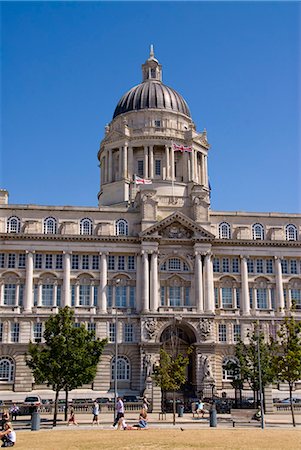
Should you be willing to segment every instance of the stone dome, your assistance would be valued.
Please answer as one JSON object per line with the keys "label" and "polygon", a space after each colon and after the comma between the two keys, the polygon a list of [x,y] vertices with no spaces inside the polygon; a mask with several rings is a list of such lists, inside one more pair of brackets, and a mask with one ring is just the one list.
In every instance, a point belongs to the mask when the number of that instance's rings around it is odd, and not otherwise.
{"label": "stone dome", "polygon": [[162,109],[181,113],[189,117],[191,117],[188,105],[182,96],[178,92],[162,83],[162,67],[154,56],[153,48],[152,45],[149,59],[142,65],[143,82],[126,92],[119,101],[114,112],[113,119],[121,114],[136,110],[151,109]]}

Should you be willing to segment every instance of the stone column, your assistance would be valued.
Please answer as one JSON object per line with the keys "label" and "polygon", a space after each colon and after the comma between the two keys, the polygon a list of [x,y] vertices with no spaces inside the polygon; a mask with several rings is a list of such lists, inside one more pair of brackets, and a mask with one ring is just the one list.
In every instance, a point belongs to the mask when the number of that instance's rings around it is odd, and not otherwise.
{"label": "stone column", "polygon": [[75,286],[75,296],[74,294],[75,299],[74,301],[75,307],[78,307],[80,304],[80,297],[79,299],[80,295],[79,296],[80,292],[80,287],[79,280],[77,280]]}
{"label": "stone column", "polygon": [[150,171],[149,175],[150,179],[153,179],[154,177],[154,155],[153,146],[149,146],[149,163]]}
{"label": "stone column", "polygon": [[195,156],[194,149],[192,149],[192,152],[190,154],[190,167],[191,165],[190,181],[195,181],[195,161],[194,163]]}
{"label": "stone column", "polygon": [[242,315],[250,315],[250,300],[249,295],[248,276],[247,259],[245,256],[241,256],[241,284],[242,290],[241,301],[241,305],[240,307]]}
{"label": "stone column", "polygon": [[148,174],[148,146],[144,146],[144,178],[146,178],[147,179],[149,175]]}
{"label": "stone column", "polygon": [[158,256],[157,252],[153,252],[151,256],[151,267],[150,298],[150,310],[153,312],[157,312],[159,305],[159,296],[158,275]]}
{"label": "stone column", "polygon": [[195,182],[198,183],[198,173],[197,156],[197,151],[193,149],[192,152],[194,152],[194,172]]}
{"label": "stone column", "polygon": [[122,168],[123,156],[122,151],[123,147],[119,147],[118,156],[119,154],[119,165],[118,169],[119,175],[118,179],[121,180],[122,178],[122,173],[123,175]]}
{"label": "stone column", "polygon": [[175,152],[172,147],[171,150],[171,178],[174,182],[175,180]]}
{"label": "stone column", "polygon": [[90,286],[90,305],[89,303],[90,308],[94,307],[94,295],[95,287],[92,283]]}
{"label": "stone column", "polygon": [[64,267],[63,280],[63,298],[62,305],[63,307],[67,306],[71,307],[71,302],[70,281],[70,276],[71,260],[70,262],[71,257],[70,253],[64,252],[64,262],[63,269]]}
{"label": "stone column", "polygon": [[204,269],[205,281],[205,312],[210,313],[214,313],[214,295],[213,274],[213,267],[212,263],[211,254],[206,254],[205,259]]}
{"label": "stone column", "polygon": [[58,285],[57,281],[55,281],[53,287],[53,300],[52,305],[53,307],[57,307],[57,295]]}
{"label": "stone column", "polygon": [[168,145],[165,145],[166,162],[166,174],[165,178],[166,180],[170,179],[170,162],[169,153],[169,149]]}
{"label": "stone column", "polygon": [[203,284],[202,263],[201,256],[199,252],[196,252],[195,255],[195,304],[198,312],[203,312],[204,307],[203,302]]}
{"label": "stone column", "polygon": [[285,306],[284,304],[283,283],[281,262],[281,261],[280,257],[275,257],[275,264],[276,284],[276,309],[277,313],[282,314],[284,314],[284,310]]}
{"label": "stone column", "polygon": [[108,149],[108,181],[109,183],[112,182],[112,149]]}
{"label": "stone column", "polygon": [[37,307],[41,307],[42,305],[42,288],[43,290],[42,280],[39,280],[38,285],[38,292],[37,303]]}
{"label": "stone column", "polygon": [[142,311],[144,312],[148,312],[149,310],[149,266],[148,253],[144,251],[142,255],[143,274],[142,283]]}
{"label": "stone column", "polygon": [[207,157],[205,154],[204,161],[204,170],[205,168],[204,172],[205,176],[204,182],[205,186],[209,187],[208,186],[208,176],[207,161]]}
{"label": "stone column", "polygon": [[28,251],[27,253],[26,251],[26,275],[25,284],[24,307],[24,312],[31,312],[33,305],[33,252]]}
{"label": "stone column", "polygon": [[18,284],[20,283],[16,284],[16,291],[15,295],[14,304],[15,307],[19,306],[19,300],[20,288],[20,284]]}
{"label": "stone column", "polygon": [[126,143],[123,147],[123,177],[124,179],[128,177],[128,147]]}
{"label": "stone column", "polygon": [[0,285],[0,294],[1,306],[4,306],[4,282],[5,281],[1,280]]}
{"label": "stone column", "polygon": [[107,311],[107,257],[106,253],[101,253],[100,260],[100,281],[98,293],[98,304],[99,312],[104,313],[108,312]]}
{"label": "stone column", "polygon": [[134,172],[133,161],[133,147],[131,146],[129,147],[128,148],[128,177],[132,180]]}
{"label": "stone column", "polygon": [[136,311],[139,312],[142,310],[141,297],[142,293],[141,292],[142,270],[141,259],[141,255],[138,253],[136,256]]}

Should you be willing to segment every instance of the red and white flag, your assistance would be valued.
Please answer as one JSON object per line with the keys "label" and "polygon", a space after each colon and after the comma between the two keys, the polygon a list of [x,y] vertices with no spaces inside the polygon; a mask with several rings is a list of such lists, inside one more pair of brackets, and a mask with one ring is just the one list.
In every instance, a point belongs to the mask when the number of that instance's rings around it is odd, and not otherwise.
{"label": "red and white flag", "polygon": [[135,183],[138,184],[152,184],[152,180],[141,178],[137,176],[135,176]]}
{"label": "red and white flag", "polygon": [[173,143],[173,150],[175,151],[188,152],[192,152],[192,146],[188,146],[180,145]]}

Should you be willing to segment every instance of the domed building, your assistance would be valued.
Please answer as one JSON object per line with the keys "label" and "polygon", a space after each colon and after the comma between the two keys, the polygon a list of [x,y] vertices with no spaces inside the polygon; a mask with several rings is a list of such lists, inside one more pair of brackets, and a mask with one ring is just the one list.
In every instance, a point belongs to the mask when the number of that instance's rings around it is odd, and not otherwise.
{"label": "domed building", "polygon": [[74,307],[76,325],[83,324],[101,338],[107,337],[109,341],[99,365],[95,380],[89,388],[100,396],[111,395],[116,387],[115,366],[117,357],[117,387],[119,394],[146,395],[152,400],[154,409],[160,409],[161,391],[153,382],[151,375],[160,358],[159,353],[162,346],[172,347],[176,339],[178,349],[184,352],[191,346],[190,362],[187,371],[187,382],[178,396],[185,400],[200,395],[231,393],[231,374],[224,365],[233,357],[234,347],[239,338],[245,340],[254,320],[259,320],[265,334],[275,336],[280,323],[295,299],[297,309],[295,315],[301,319],[301,216],[296,214],[211,211],[207,160],[210,147],[206,131],[197,132],[186,101],[178,92],[162,82],[162,68],[151,47],[150,56],[142,66],[142,82],[125,93],[118,102],[99,149],[100,183],[97,206],[89,208],[64,206],[9,205],[7,190],[0,191],[0,340],[1,344],[0,379],[2,389],[14,391],[43,390],[44,386],[36,386],[23,358],[29,341],[43,342],[44,321],[62,306]]}

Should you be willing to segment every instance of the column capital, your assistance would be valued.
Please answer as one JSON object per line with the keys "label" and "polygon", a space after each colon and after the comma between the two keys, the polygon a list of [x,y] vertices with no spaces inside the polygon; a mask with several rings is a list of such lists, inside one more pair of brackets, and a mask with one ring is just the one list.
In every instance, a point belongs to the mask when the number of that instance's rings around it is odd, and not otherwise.
{"label": "column capital", "polygon": [[247,255],[241,254],[240,257],[240,259],[244,260],[243,259],[247,260],[249,257],[249,255]]}
{"label": "column capital", "polygon": [[28,254],[35,254],[35,250],[26,250],[25,253]]}
{"label": "column capital", "polygon": [[72,253],[72,251],[63,251],[63,253],[62,251],[63,255],[71,255]]}

